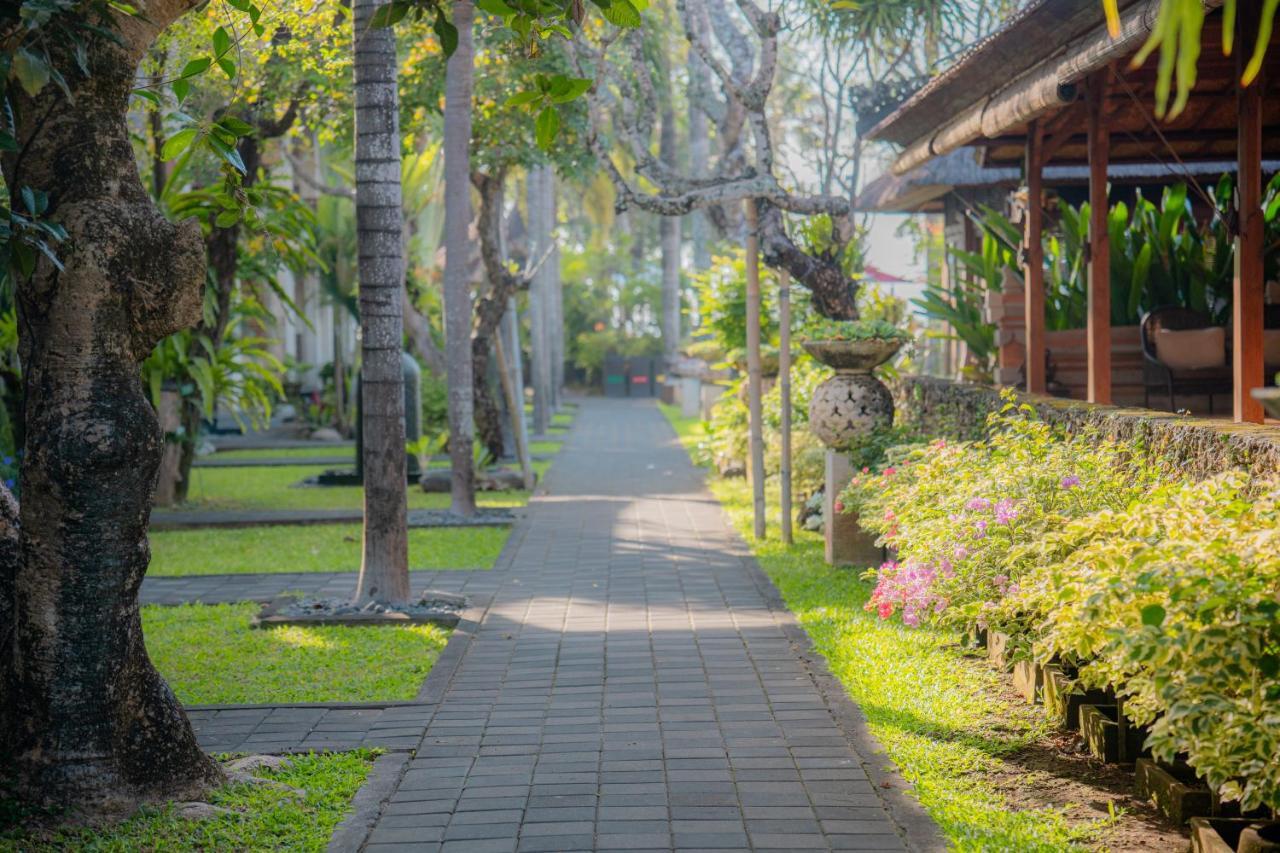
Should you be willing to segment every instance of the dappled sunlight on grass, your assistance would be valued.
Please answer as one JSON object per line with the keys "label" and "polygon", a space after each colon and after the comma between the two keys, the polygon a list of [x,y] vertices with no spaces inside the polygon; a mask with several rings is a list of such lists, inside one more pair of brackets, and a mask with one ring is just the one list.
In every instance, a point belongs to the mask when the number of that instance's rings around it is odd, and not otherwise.
{"label": "dappled sunlight on grass", "polygon": [[[291,756],[291,766],[276,773],[260,774],[283,784],[276,786],[243,782],[228,784],[212,792],[208,802],[229,811],[201,821],[180,818],[170,805],[144,808],[121,823],[36,834],[20,823],[15,833],[8,833],[0,826],[0,850],[41,851],[91,850],[95,851],[264,850],[323,851],[359,787],[364,783],[376,754],[364,749],[345,752]],[[305,791],[305,798],[294,795],[293,788]]]}
{"label": "dappled sunlight on grass", "polygon": [[446,642],[450,631],[433,625],[369,627],[293,627],[251,630],[248,623],[260,605],[248,604],[153,606],[143,608],[143,625],[147,651],[158,669],[184,704],[212,704],[343,701],[391,701],[413,699]]}
{"label": "dappled sunlight on grass", "polygon": [[[175,576],[283,572],[357,571],[361,561],[361,529],[359,524],[291,525],[158,531],[151,534],[152,558],[149,576]],[[414,528],[409,530],[409,568],[423,570],[462,569],[491,569],[510,533],[508,528],[476,527],[468,528]]]}

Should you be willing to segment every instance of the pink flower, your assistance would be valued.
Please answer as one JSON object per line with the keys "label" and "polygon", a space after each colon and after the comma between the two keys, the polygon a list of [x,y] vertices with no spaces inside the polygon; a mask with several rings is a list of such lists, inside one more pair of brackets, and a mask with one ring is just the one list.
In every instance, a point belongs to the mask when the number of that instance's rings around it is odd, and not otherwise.
{"label": "pink flower", "polygon": [[983,539],[986,537],[987,523],[985,520],[979,520],[976,524],[972,535],[974,539]]}
{"label": "pink flower", "polygon": [[834,502],[834,508],[837,513],[844,513],[844,506],[842,502],[838,500]]}
{"label": "pink flower", "polygon": [[995,519],[997,523],[1007,525],[1017,518],[1019,514],[1013,500],[1006,498],[998,502],[995,507]]}
{"label": "pink flower", "polygon": [[965,504],[965,509],[972,511],[985,511],[991,508],[991,501],[985,498],[978,497],[970,500]]}
{"label": "pink flower", "polygon": [[1066,491],[1081,485],[1081,481],[1078,475],[1070,475],[1061,479],[1060,487]]}
{"label": "pink flower", "polygon": [[953,555],[956,560],[964,560],[968,555],[968,549],[963,545],[957,545],[953,551]]}

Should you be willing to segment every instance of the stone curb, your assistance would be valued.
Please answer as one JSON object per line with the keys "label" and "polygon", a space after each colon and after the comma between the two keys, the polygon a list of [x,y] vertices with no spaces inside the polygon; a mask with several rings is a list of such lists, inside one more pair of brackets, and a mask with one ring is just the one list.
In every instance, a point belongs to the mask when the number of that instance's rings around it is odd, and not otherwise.
{"label": "stone curb", "polygon": [[[463,616],[453,629],[445,648],[438,657],[419,690],[416,699],[418,704],[438,704],[444,696],[474,637],[492,601],[492,596],[482,603],[473,604],[463,611]],[[479,612],[475,618],[465,615],[472,612]]]}
{"label": "stone curb", "polygon": [[347,853],[360,850],[381,813],[385,802],[397,787],[411,760],[410,754],[403,752],[382,754],[376,759],[367,779],[354,795],[349,813],[334,830],[327,847],[329,853]]}

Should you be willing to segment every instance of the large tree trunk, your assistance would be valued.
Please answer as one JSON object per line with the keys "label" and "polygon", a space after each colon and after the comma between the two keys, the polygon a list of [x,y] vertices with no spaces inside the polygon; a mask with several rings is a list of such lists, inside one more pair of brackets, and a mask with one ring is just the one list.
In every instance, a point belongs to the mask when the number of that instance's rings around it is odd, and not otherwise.
{"label": "large tree trunk", "polygon": [[50,84],[33,100],[9,89],[24,120],[19,152],[5,154],[2,165],[8,187],[35,186],[50,193],[50,215],[65,225],[71,238],[58,246],[63,271],[42,259],[31,278],[17,283],[21,357],[25,368],[27,429],[21,471],[20,537],[13,548],[14,507],[5,499],[0,552],[0,608],[10,610],[0,642],[0,772],[10,776],[18,794],[32,800],[97,809],[126,809],[144,800],[197,797],[222,774],[200,749],[184,712],[146,655],[136,597],[149,560],[147,525],[163,442],[154,412],[140,383],[139,364],[162,338],[199,321],[206,252],[194,221],[175,226],[160,215],[139,178],[125,118],[136,66],[160,30],[190,6],[185,0],[157,0],[139,4],[141,16],[116,18],[121,40],[99,39],[89,42],[91,77],[81,78],[70,55],[59,58],[75,97],[71,100]]}
{"label": "large tree trunk", "polygon": [[472,174],[471,178],[479,193],[481,201],[478,227],[486,288],[483,296],[475,302],[473,330],[471,342],[473,381],[474,421],[479,442],[495,459],[503,455],[505,448],[503,418],[489,376],[494,337],[498,332],[510,298],[521,285],[521,279],[507,271],[502,235],[505,175],[504,171],[492,176],[479,173]]}
{"label": "large tree trunk", "polygon": [[[566,357],[563,288],[558,243],[553,234],[552,250],[546,262],[548,279],[550,283],[549,294],[551,302],[551,320],[549,327],[551,338],[551,400],[554,411],[558,411],[561,406],[565,380],[565,363]],[[550,220],[553,230],[558,220],[558,197],[554,172],[553,171],[550,187]]]}
{"label": "large tree trunk", "polygon": [[453,4],[453,22],[458,31],[458,46],[447,62],[444,142],[445,200],[445,237],[446,259],[444,275],[445,327],[450,434],[449,443],[452,469],[451,506],[455,514],[470,516],[475,512],[475,478],[473,462],[473,373],[471,335],[472,310],[469,271],[472,249],[469,232],[472,217],[470,159],[471,118],[473,83],[473,34],[474,6],[471,0],[456,0]]}
{"label": "large tree trunk", "polygon": [[406,440],[402,362],[404,264],[398,90],[395,34],[391,28],[371,28],[370,21],[380,0],[355,0],[356,187],[359,293],[362,340],[361,382],[364,490],[363,555],[355,601],[391,603],[407,601],[410,591],[407,550]]}

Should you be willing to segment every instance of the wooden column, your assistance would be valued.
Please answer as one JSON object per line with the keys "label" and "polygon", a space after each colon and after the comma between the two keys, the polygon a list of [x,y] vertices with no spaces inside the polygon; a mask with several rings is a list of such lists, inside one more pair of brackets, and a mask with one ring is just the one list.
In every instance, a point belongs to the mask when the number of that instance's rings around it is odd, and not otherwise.
{"label": "wooden column", "polygon": [[[1235,422],[1261,423],[1264,417],[1261,405],[1250,396],[1250,390],[1265,385],[1263,348],[1264,278],[1264,229],[1262,205],[1262,108],[1264,80],[1261,75],[1246,88],[1238,82],[1251,51],[1237,48],[1237,98],[1238,118],[1236,211],[1237,223],[1234,252],[1233,312],[1232,320],[1233,408]],[[1255,0],[1242,0],[1237,21],[1237,43],[1243,47],[1250,44],[1259,19],[1259,3]]]}
{"label": "wooden column", "polygon": [[764,450],[762,420],[761,319],[761,296],[759,276],[759,247],[756,203],[752,198],[745,202],[747,233],[745,250],[746,260],[746,302],[749,425],[750,473],[753,496],[754,535],[756,539],[764,539],[766,531]]}
{"label": "wooden column", "polygon": [[1109,206],[1107,184],[1109,156],[1109,129],[1106,125],[1106,103],[1111,71],[1105,68],[1090,79],[1088,89],[1088,149],[1090,206],[1087,329],[1087,398],[1089,402],[1107,404],[1111,403],[1110,252],[1108,225]]}
{"label": "wooden column", "polygon": [[1043,125],[1037,120],[1032,126],[1028,135],[1025,159],[1027,202],[1024,221],[1024,248],[1025,373],[1028,393],[1042,394],[1046,392],[1045,293],[1042,233],[1043,229]]}
{"label": "wooden column", "polygon": [[791,346],[790,331],[791,319],[790,296],[790,275],[785,269],[779,273],[779,323],[780,335],[779,380],[781,419],[780,427],[781,459],[779,476],[781,493],[780,508],[780,528],[782,541],[786,544],[793,544],[792,507],[791,391]]}

